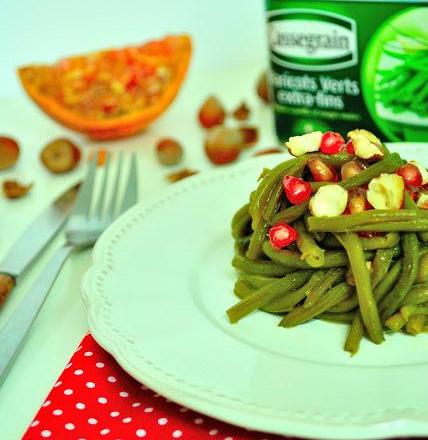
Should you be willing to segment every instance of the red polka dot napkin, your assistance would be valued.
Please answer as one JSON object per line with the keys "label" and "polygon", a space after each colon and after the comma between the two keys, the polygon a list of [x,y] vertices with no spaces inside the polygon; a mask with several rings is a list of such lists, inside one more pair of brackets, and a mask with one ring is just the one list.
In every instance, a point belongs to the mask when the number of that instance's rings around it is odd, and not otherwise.
{"label": "red polka dot napkin", "polygon": [[281,437],[254,432],[232,426],[194,412],[169,401],[136,381],[124,372],[110,355],[99,346],[91,336],[87,335],[79,346],[33,420],[23,438],[25,440],[45,439],[74,440],[110,439],[117,440],[139,439],[152,440],[277,440]]}

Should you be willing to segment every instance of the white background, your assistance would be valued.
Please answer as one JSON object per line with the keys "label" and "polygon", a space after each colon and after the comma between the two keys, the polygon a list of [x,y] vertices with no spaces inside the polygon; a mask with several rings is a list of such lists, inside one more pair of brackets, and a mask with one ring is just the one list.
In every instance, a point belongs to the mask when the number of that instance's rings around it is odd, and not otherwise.
{"label": "white background", "polygon": [[[107,144],[112,152],[120,148],[138,150],[142,201],[166,187],[164,176],[168,171],[158,165],[153,150],[153,145],[160,136],[173,135],[183,142],[186,150],[184,165],[201,170],[211,168],[203,152],[203,133],[196,123],[195,116],[201,101],[210,93],[216,93],[230,109],[245,97],[253,109],[253,119],[262,129],[259,149],[274,142],[270,110],[261,104],[254,93],[255,79],[267,64],[266,38],[262,0],[165,0],[161,1],[133,0],[109,1],[94,0],[52,1],[48,0],[0,1],[0,134],[14,136],[21,143],[22,155],[17,167],[0,173],[0,180],[11,177],[35,183],[30,196],[12,203],[0,196],[0,262],[9,247],[35,215],[83,172],[83,167],[66,176],[52,176],[40,165],[39,152],[44,143],[56,136],[69,136],[87,150],[99,145],[56,124],[35,107],[21,90],[15,74],[16,66],[39,62],[51,62],[62,56],[108,47],[140,42],[169,33],[189,32],[194,40],[194,55],[187,80],[178,98],[163,117],[142,134],[129,139]],[[0,440],[14,440],[20,438],[80,340],[87,330],[85,311],[79,295],[80,277],[90,263],[90,252],[82,252],[71,257],[61,273],[27,339],[24,347],[6,380],[0,387]],[[10,299],[0,312],[0,327],[6,321],[55,247],[64,239],[60,235],[42,257],[19,282]]]}

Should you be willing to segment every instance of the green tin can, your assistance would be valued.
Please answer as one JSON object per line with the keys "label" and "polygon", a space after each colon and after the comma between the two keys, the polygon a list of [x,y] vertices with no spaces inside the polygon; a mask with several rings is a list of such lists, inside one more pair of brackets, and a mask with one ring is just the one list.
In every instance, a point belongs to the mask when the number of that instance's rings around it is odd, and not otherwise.
{"label": "green tin can", "polygon": [[365,128],[390,141],[428,141],[428,1],[344,1],[266,0],[267,23],[271,65],[270,80],[273,98],[277,133],[280,140],[296,135],[318,130],[325,131],[333,130],[344,133],[356,127]]}

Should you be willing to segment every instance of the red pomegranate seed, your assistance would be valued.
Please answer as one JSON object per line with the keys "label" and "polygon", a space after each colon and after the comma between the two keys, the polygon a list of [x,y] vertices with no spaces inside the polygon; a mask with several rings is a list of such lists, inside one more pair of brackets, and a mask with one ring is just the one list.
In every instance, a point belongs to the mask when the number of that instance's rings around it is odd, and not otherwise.
{"label": "red pomegranate seed", "polygon": [[283,186],[287,199],[292,203],[296,205],[300,204],[308,200],[311,196],[311,187],[309,183],[300,178],[292,176],[284,176],[283,181]]}
{"label": "red pomegranate seed", "polygon": [[418,187],[422,185],[423,179],[421,174],[417,166],[409,163],[404,165],[397,170],[396,174],[402,177],[406,186]]}
{"label": "red pomegranate seed", "polygon": [[355,148],[352,142],[353,141],[348,141],[346,144],[346,151],[348,154],[355,155]]}
{"label": "red pomegranate seed", "polygon": [[352,160],[342,165],[341,170],[341,176],[342,180],[345,180],[351,177],[360,173],[363,169],[361,165],[357,162]]}
{"label": "red pomegranate seed", "polygon": [[220,101],[214,96],[209,96],[206,100],[201,107],[199,111],[198,116],[200,123],[204,128],[210,128],[217,125],[221,125],[225,118],[225,111]]}
{"label": "red pomegranate seed", "polygon": [[285,223],[279,223],[270,228],[269,233],[268,232],[271,245],[275,248],[283,248],[289,245],[298,239],[298,234],[296,230],[292,227]]}
{"label": "red pomegranate seed", "polygon": [[321,141],[320,147],[320,151],[325,154],[335,154],[339,152],[342,148],[345,143],[344,139],[339,133],[330,131],[323,134]]}

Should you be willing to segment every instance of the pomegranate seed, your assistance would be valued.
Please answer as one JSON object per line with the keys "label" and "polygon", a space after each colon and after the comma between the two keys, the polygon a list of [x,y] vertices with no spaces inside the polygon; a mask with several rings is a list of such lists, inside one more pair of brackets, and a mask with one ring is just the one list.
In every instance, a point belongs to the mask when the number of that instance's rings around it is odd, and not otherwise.
{"label": "pomegranate seed", "polygon": [[259,78],[257,84],[256,88],[257,94],[265,103],[269,103],[270,101],[269,88],[268,83],[267,72],[263,72]]}
{"label": "pomegranate seed", "polygon": [[183,169],[176,172],[171,173],[166,176],[166,178],[170,183],[174,183],[186,178],[194,175],[198,173],[198,171],[185,168],[187,169]]}
{"label": "pomegranate seed", "polygon": [[181,160],[183,156],[183,149],[181,145],[175,140],[171,138],[163,138],[158,141],[156,148],[157,157],[160,163],[164,165],[174,165],[178,164]]}
{"label": "pomegranate seed", "polygon": [[342,148],[345,142],[342,136],[339,133],[330,131],[323,134],[321,141],[320,147],[320,151],[325,154],[335,154],[339,152]]}
{"label": "pomegranate seed", "polygon": [[238,157],[242,149],[242,136],[239,130],[237,129],[221,126],[217,126],[208,131],[205,143],[205,151],[209,160],[213,163],[218,165],[225,164],[235,161]]}
{"label": "pomegranate seed", "polygon": [[349,161],[342,165],[341,170],[341,176],[342,180],[345,180],[351,177],[360,173],[363,169],[359,163],[355,161]]}
{"label": "pomegranate seed", "polygon": [[285,223],[279,223],[270,228],[269,233],[268,232],[271,245],[275,248],[281,249],[289,245],[298,239],[298,234],[296,230],[292,227]]}
{"label": "pomegranate seed", "polygon": [[320,182],[325,181],[334,182],[338,181],[338,176],[335,168],[331,166],[318,157],[314,157],[308,160],[308,166],[315,181]]}
{"label": "pomegranate seed", "polygon": [[0,137],[0,170],[8,168],[14,165],[17,161],[19,157],[20,153],[20,148],[18,144],[14,139],[7,137]]}
{"label": "pomegranate seed", "polygon": [[288,200],[293,204],[297,205],[302,203],[306,201],[310,198],[312,193],[310,184],[302,179],[293,176],[289,176],[285,175],[283,179],[283,186],[285,194]]}
{"label": "pomegranate seed", "polygon": [[396,174],[402,177],[406,186],[418,187],[422,185],[423,179],[421,174],[419,170],[415,165],[409,163],[404,165],[397,170]]}
{"label": "pomegranate seed", "polygon": [[201,124],[204,128],[210,128],[222,124],[225,118],[225,111],[220,101],[214,96],[209,96],[206,100],[201,107],[199,111],[198,117]]}
{"label": "pomegranate seed", "polygon": [[346,151],[348,154],[355,155],[355,148],[351,140],[349,140],[346,144]]}
{"label": "pomegranate seed", "polygon": [[26,195],[31,189],[33,185],[34,184],[25,185],[15,180],[7,180],[3,182],[3,191],[5,196],[10,199],[15,199],[20,198]]}

